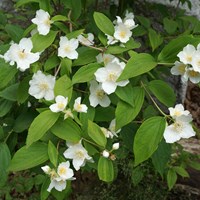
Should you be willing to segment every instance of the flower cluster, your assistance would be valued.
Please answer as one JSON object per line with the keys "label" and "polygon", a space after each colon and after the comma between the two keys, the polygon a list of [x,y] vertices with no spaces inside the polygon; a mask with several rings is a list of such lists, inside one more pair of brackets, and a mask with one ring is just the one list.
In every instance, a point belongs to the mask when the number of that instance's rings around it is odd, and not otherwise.
{"label": "flower cluster", "polygon": [[192,119],[192,117],[189,111],[188,110],[184,110],[184,108],[182,104],[177,104],[175,107],[175,108],[170,107],[169,109],[170,115],[171,116],[173,121],[172,124],[168,125],[167,126],[164,132],[164,137],[167,143],[173,143],[181,139],[182,138],[189,138],[193,136],[195,136],[195,132],[192,127],[191,123]]}
{"label": "flower cluster", "polygon": [[47,190],[49,192],[54,188],[59,191],[61,191],[65,189],[67,184],[66,180],[75,180],[74,173],[72,169],[71,170],[69,161],[65,161],[67,162],[63,162],[58,165],[57,170],[53,169],[52,169],[47,165],[42,167],[42,169],[46,174],[50,176],[50,180],[51,180],[50,184]]}
{"label": "flower cluster", "polygon": [[113,36],[107,35],[108,42],[106,43],[109,45],[115,44],[115,43],[119,42],[124,43],[128,42],[132,35],[132,34],[131,30],[137,27],[134,20],[134,14],[131,12],[126,11],[125,17],[122,21],[121,17],[117,16],[117,20],[116,20],[113,22],[115,26],[114,27],[114,34]]}
{"label": "flower cluster", "polygon": [[200,44],[199,44],[196,49],[193,45],[189,44],[186,46],[185,46],[181,52],[179,52],[177,56],[178,56],[180,61],[177,61],[173,64],[175,64],[171,69],[171,73],[174,75],[181,75],[181,79],[183,82],[187,82],[189,79],[192,83],[196,83],[195,84],[200,82]]}

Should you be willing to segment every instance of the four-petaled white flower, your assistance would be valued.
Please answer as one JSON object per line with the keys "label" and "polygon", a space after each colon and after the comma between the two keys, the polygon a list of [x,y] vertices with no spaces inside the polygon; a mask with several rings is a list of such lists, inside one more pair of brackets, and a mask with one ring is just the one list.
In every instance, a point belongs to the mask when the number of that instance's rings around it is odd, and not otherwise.
{"label": "four-petaled white flower", "polygon": [[188,79],[193,83],[196,84],[200,82],[200,73],[196,71],[192,68],[188,68],[186,71],[186,72],[183,77],[184,77],[185,80],[189,80]]}
{"label": "four-petaled white flower", "polygon": [[82,145],[80,140],[79,143],[75,144],[73,144],[69,145],[69,147],[64,153],[64,157],[66,158],[74,160],[72,162],[72,163],[75,169],[78,171],[80,168],[81,167],[85,166],[87,160],[88,161],[93,162],[93,161],[92,157],[89,156],[87,151]]}
{"label": "four-petaled white flower", "polygon": [[20,71],[24,71],[30,67],[30,65],[38,60],[39,60],[39,53],[32,53],[31,51],[33,47],[33,46],[32,42],[30,38],[22,38],[19,43],[20,44],[12,43],[8,51],[4,54],[3,58],[5,59],[5,62],[9,62],[10,65],[14,65],[15,61],[17,65],[17,67]]}
{"label": "four-petaled white flower", "polygon": [[114,38],[118,40],[123,43],[129,42],[128,41],[132,35],[132,33],[128,27],[124,24],[123,23],[119,23],[119,24],[115,26]]}
{"label": "four-petaled white flower", "polygon": [[54,188],[59,191],[63,191],[66,187],[67,183],[65,182],[68,180],[75,180],[74,173],[72,169],[71,170],[69,161],[65,161],[67,162],[63,162],[58,165],[57,171],[57,173],[55,169],[52,169],[48,166],[47,165],[43,167],[42,168],[43,171],[50,176],[51,181],[49,186],[47,190],[49,192]]}
{"label": "four-petaled white flower", "polygon": [[77,37],[78,41],[84,45],[88,46],[92,46],[94,43],[94,35],[92,33],[88,33],[87,36],[87,37],[82,36],[84,35],[80,35]]}
{"label": "four-petaled white flower", "polygon": [[179,119],[179,117],[177,117],[174,123],[173,123],[165,128],[164,135],[164,136],[166,143],[173,143],[181,139],[182,138],[189,138],[193,136],[195,136],[195,132],[192,127],[190,123],[191,122],[190,117],[185,117],[183,121],[183,118]]}
{"label": "four-petaled white flower", "polygon": [[200,73],[200,50],[196,51],[196,52],[193,57],[192,59],[192,63],[191,63],[194,70]]}
{"label": "four-petaled white flower", "polygon": [[37,25],[37,29],[39,33],[39,34],[43,35],[47,35],[49,33],[51,25],[54,22],[50,20],[50,16],[49,13],[41,9],[39,10],[38,11],[37,9],[35,18],[31,20],[33,23]]}
{"label": "four-petaled white flower", "polygon": [[66,58],[73,59],[77,59],[78,57],[78,52],[76,50],[78,47],[79,43],[77,39],[70,39],[70,40],[66,37],[65,36],[61,36],[60,39],[58,51],[58,56],[62,57],[63,58],[68,57]]}
{"label": "four-petaled white flower", "polygon": [[55,77],[51,75],[47,75],[43,74],[40,70],[33,75],[32,80],[29,81],[29,85],[30,85],[29,91],[28,91],[30,95],[35,97],[36,99],[40,99],[44,98],[46,100],[53,100],[54,98],[54,93]]}
{"label": "four-petaled white flower", "polygon": [[170,113],[170,115],[173,119],[173,123],[169,125],[166,126],[164,133],[164,138],[166,141],[166,143],[173,143],[181,139],[182,138],[189,138],[195,135],[195,131],[193,129],[191,124],[192,118],[192,117],[189,111],[184,109],[183,105],[181,104],[177,104],[174,108],[170,107],[169,109]]}
{"label": "four-petaled white flower", "polygon": [[111,102],[107,95],[102,88],[102,85],[97,83],[96,81],[91,81],[90,84],[90,93],[89,98],[90,104],[92,107],[96,107],[98,104],[102,106],[103,107],[107,107],[109,106]]}
{"label": "four-petaled white flower", "polygon": [[118,85],[119,86],[126,86],[129,82],[128,80],[122,81],[117,82],[117,80],[121,74],[125,66],[125,63],[121,62],[121,63],[114,61],[109,63],[104,67],[100,68],[95,72],[95,74],[96,80],[101,83],[102,83],[102,87],[104,91],[108,94],[114,93]]}
{"label": "four-petaled white flower", "polygon": [[75,99],[74,108],[74,110],[78,112],[82,112],[87,113],[87,110],[88,108],[85,104],[81,104],[81,97],[77,97],[79,98]]}
{"label": "four-petaled white flower", "polygon": [[194,54],[196,53],[196,50],[194,46],[189,44],[188,45],[184,47],[182,51],[177,54],[179,55],[177,55],[182,63],[187,64],[192,64]]}
{"label": "four-petaled white flower", "polygon": [[56,103],[53,104],[49,107],[52,112],[57,112],[64,111],[68,102],[68,97],[66,97],[66,98],[60,95],[57,95],[55,99]]}

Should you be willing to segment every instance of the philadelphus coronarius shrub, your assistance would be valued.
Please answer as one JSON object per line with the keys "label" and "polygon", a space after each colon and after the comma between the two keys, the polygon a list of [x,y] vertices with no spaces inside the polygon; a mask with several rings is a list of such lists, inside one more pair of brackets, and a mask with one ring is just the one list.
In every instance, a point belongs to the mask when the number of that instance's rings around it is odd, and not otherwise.
{"label": "philadelphus coronarius shrub", "polygon": [[[192,123],[192,117],[189,111],[184,109],[183,105],[176,102],[176,96],[173,90],[166,81],[162,78],[160,68],[164,68],[171,72],[170,76],[181,75],[184,82],[189,80],[194,83],[198,83],[200,79],[200,49],[199,44],[200,38],[185,34],[177,37],[166,44],[163,43],[161,36],[148,26],[148,34],[152,51],[145,53],[136,50],[141,46],[134,34],[142,28],[142,20],[137,21],[131,9],[126,10],[122,16],[116,16],[114,20],[110,20],[108,16],[100,12],[93,12],[92,25],[84,30],[85,23],[78,20],[81,15],[81,1],[70,1],[64,4],[65,14],[58,13],[44,3],[49,1],[37,1],[40,2],[33,18],[29,21],[30,25],[21,36],[11,38],[10,43],[1,47],[0,84],[0,103],[1,129],[3,141],[1,145],[1,162],[6,163],[0,167],[2,177],[6,180],[7,173],[35,168],[38,173],[47,175],[41,190],[42,199],[48,198],[45,192],[55,190],[61,192],[70,187],[70,181],[76,181],[76,171],[96,171],[100,180],[110,182],[117,178],[117,162],[130,154],[135,167],[140,167],[142,163],[151,159],[155,170],[159,172],[162,177],[166,177],[170,190],[175,183],[178,174],[187,178],[186,165],[176,161],[176,157],[171,156],[177,149],[179,140],[189,138],[196,135]],[[19,145],[6,143],[14,138],[18,134],[23,142]],[[18,6],[22,6],[25,1],[18,1]],[[16,145],[17,151],[12,152]]]}

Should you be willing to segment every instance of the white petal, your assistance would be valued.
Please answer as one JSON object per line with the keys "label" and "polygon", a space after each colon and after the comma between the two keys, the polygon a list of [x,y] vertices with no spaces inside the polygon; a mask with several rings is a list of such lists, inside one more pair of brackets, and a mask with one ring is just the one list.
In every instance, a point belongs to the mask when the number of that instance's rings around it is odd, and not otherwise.
{"label": "white petal", "polygon": [[108,94],[114,93],[117,87],[117,84],[114,82],[113,82],[109,81],[111,82],[107,81],[105,82],[103,82],[102,85],[103,90]]}
{"label": "white petal", "polygon": [[164,138],[167,144],[168,143],[173,143],[179,140],[180,140],[181,137],[180,134],[175,131],[174,130],[173,125],[169,125],[171,126],[167,126],[164,132]]}

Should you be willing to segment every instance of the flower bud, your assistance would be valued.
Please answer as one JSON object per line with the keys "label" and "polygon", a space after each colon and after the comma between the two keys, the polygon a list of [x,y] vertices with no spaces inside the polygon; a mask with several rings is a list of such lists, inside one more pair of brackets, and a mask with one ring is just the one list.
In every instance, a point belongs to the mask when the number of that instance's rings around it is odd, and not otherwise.
{"label": "flower bud", "polygon": [[45,172],[43,173],[49,174],[51,170],[51,168],[47,165],[44,166],[40,168]]}
{"label": "flower bud", "polygon": [[115,150],[119,149],[119,143],[114,143],[112,147],[113,150]]}
{"label": "flower bud", "polygon": [[104,150],[102,153],[103,157],[108,158],[110,154],[107,150]]}

